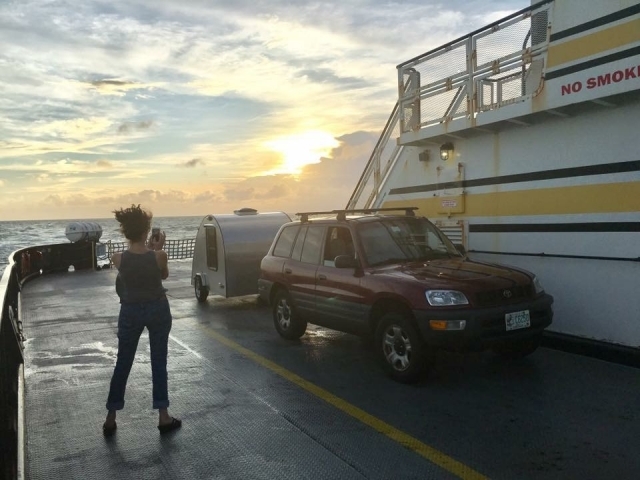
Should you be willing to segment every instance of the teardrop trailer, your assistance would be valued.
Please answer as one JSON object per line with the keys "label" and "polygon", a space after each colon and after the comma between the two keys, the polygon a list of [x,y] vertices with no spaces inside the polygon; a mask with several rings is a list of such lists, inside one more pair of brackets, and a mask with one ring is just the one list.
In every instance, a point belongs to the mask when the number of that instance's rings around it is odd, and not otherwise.
{"label": "teardrop trailer", "polygon": [[257,284],[260,273],[260,262],[267,253],[276,234],[282,225],[292,220],[285,212],[271,212],[259,213],[256,209],[244,208],[235,211],[231,214],[209,214],[203,218],[198,229],[193,255],[191,280],[198,302],[205,302],[210,294],[227,298],[254,294],[258,293]]}

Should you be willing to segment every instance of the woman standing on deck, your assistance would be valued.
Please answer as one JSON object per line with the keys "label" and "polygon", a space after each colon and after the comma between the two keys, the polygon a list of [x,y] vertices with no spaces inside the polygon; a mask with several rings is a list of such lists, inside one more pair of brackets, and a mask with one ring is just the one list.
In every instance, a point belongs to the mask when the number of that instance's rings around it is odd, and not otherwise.
{"label": "woman standing on deck", "polygon": [[139,339],[145,327],[149,330],[153,389],[153,408],[159,410],[159,421],[158,428],[162,434],[181,427],[181,421],[170,416],[168,412],[169,401],[168,396],[167,367],[168,339],[172,324],[172,318],[168,301],[161,281],[168,277],[168,258],[164,249],[165,235],[163,231],[147,240],[151,227],[152,214],[133,204],[130,208],[120,209],[113,212],[120,225],[121,231],[129,242],[129,248],[121,253],[115,253],[111,260],[118,270],[119,295],[121,304],[118,322],[118,352],[106,406],[108,413],[103,428],[103,433],[108,437],[116,432],[116,411],[124,408],[124,398],[127,381],[134,359]]}

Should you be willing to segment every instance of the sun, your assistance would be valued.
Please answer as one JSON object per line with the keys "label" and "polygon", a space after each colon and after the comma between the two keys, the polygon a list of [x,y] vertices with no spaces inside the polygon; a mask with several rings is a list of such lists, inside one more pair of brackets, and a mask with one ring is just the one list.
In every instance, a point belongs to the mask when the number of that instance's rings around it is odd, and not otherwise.
{"label": "sun", "polygon": [[332,150],[340,145],[339,141],[335,139],[332,135],[326,132],[314,130],[279,138],[266,143],[268,148],[281,154],[283,158],[282,164],[271,172],[273,174],[300,174],[304,166],[321,162],[321,157],[329,157]]}

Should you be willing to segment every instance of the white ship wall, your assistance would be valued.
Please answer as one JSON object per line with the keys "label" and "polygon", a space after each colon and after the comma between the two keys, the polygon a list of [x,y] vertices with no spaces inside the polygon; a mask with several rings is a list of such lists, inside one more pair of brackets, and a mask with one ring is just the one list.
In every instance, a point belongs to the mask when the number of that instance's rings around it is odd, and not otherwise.
{"label": "white ship wall", "polygon": [[[627,100],[624,106],[590,108],[575,116],[561,117],[550,113],[537,117],[531,125],[512,125],[499,132],[474,132],[475,138],[454,138],[455,151],[453,159],[443,163],[439,158],[439,141],[425,147],[406,147],[387,179],[376,206],[419,206],[422,213],[434,220],[464,220],[468,250],[603,257],[640,258],[640,244],[637,231],[619,232],[490,232],[474,231],[474,225],[599,223],[604,222],[640,222],[640,170],[633,171],[467,187],[462,196],[462,188],[435,189],[417,193],[393,193],[391,189],[440,183],[448,181],[482,179],[501,176],[623,162],[640,161],[640,135],[638,129],[640,102]],[[473,258],[520,266],[536,273],[549,293],[555,296],[555,316],[552,331],[636,347],[640,346],[640,262],[622,261],[472,254]],[[440,214],[443,198],[464,203],[464,213]],[[419,161],[418,154],[429,149],[429,161]]]}

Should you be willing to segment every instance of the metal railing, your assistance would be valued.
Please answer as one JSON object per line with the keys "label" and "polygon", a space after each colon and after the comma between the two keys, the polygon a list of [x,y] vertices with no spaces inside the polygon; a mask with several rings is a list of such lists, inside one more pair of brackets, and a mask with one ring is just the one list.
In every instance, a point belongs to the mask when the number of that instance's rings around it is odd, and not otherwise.
{"label": "metal railing", "polygon": [[547,0],[522,10],[445,45],[399,65],[398,71],[400,121],[401,132],[405,133],[432,125],[449,122],[459,118],[467,118],[473,126],[477,114],[535,96],[540,90],[543,82],[544,58],[549,42],[549,25],[552,0]]}
{"label": "metal railing", "polygon": [[[185,259],[193,257],[195,246],[195,238],[191,239],[167,240],[166,241],[163,248],[167,253],[169,259]],[[118,242],[108,241],[102,244],[98,244],[98,260],[110,260],[113,254],[117,252],[122,252],[127,249],[128,243],[126,242]],[[104,253],[100,252],[100,247],[102,246],[106,247]]]}
{"label": "metal railing", "polygon": [[555,0],[545,0],[537,4],[522,10],[436,49],[398,65],[398,77],[399,99],[347,204],[346,209],[371,208],[378,197],[381,188],[404,147],[400,145],[389,145],[389,140],[407,132],[465,117],[473,125],[478,114],[537,95],[542,85],[544,55],[547,50],[551,3]]}
{"label": "metal railing", "polygon": [[21,432],[19,408],[20,398],[19,380],[21,367],[23,363],[23,341],[21,323],[18,316],[20,281],[16,263],[12,259],[5,269],[0,281],[0,306],[1,310],[0,325],[0,478],[13,479],[18,477],[18,472],[23,469],[19,462],[19,437]]}
{"label": "metal railing", "polygon": [[[399,129],[398,103],[397,102],[391,114],[360,178],[353,193],[350,198],[347,204],[346,209],[370,208],[372,204],[379,192],[379,188],[388,174],[392,166],[400,155],[402,148],[394,143],[390,144],[389,139],[398,137],[400,132]],[[358,203],[361,197],[367,198],[362,205]]]}

